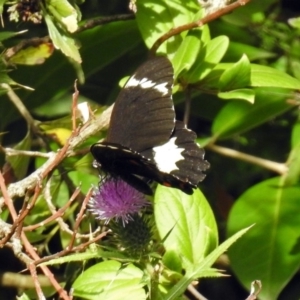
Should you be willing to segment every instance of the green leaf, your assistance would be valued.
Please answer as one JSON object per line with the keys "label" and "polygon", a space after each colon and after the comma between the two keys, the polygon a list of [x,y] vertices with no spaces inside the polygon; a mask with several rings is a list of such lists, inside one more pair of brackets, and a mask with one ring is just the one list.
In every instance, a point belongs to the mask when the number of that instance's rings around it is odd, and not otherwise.
{"label": "green leaf", "polygon": [[292,107],[285,101],[285,97],[279,94],[271,97],[265,94],[263,89],[259,90],[256,90],[256,99],[254,105],[243,101],[236,101],[229,103],[223,107],[219,113],[215,118],[212,127],[212,131],[214,138],[227,138],[232,136],[249,130],[286,111]]}
{"label": "green leaf", "polygon": [[175,271],[179,273],[182,271],[182,266],[180,257],[176,251],[172,250],[168,251],[166,251],[162,259],[163,264],[168,268],[173,271]]}
{"label": "green leaf", "polygon": [[265,66],[255,64],[251,64],[251,86],[261,87],[265,86],[266,87],[275,87],[291,89],[300,89],[300,81],[283,72],[282,71]]}
{"label": "green leaf", "polygon": [[225,56],[226,61],[234,61],[238,59],[244,54],[246,54],[250,61],[262,59],[269,59],[275,57],[276,57],[276,53],[270,52],[263,49],[252,46],[247,44],[236,42],[230,41],[229,47],[227,52]]}
{"label": "green leaf", "polygon": [[[13,155],[15,156],[10,156],[6,157],[7,162],[10,164],[14,172],[15,177],[19,180],[24,178],[27,172],[30,159],[30,157],[29,156],[21,155]],[[30,132],[28,131],[26,135],[22,141],[17,144],[14,148],[16,150],[30,150],[32,141]]]}
{"label": "green leaf", "polygon": [[267,180],[256,185],[245,192],[235,203],[230,213],[228,225],[228,235],[230,236],[242,228],[251,224],[256,223],[255,227],[242,239],[229,250],[229,254],[231,266],[244,286],[248,289],[252,281],[256,279],[262,280],[263,288],[259,296],[260,299],[265,300],[277,299],[282,290],[299,269],[300,265],[299,237],[300,217],[299,199],[300,191],[300,187],[282,187],[283,183],[283,178],[277,178]]}
{"label": "green leaf", "polygon": [[249,86],[250,82],[250,72],[251,70],[250,63],[246,55],[243,55],[241,59],[230,67],[226,69],[220,77],[219,82],[219,88],[223,91],[233,90],[246,87]]}
{"label": "green leaf", "polygon": [[288,21],[289,25],[295,28],[300,29],[300,17],[296,17],[298,18],[292,18],[288,19]]}
{"label": "green leaf", "polygon": [[245,100],[253,104],[255,99],[255,91],[251,89],[237,89],[239,90],[234,90],[226,92],[220,92],[217,94],[219,98],[221,98],[227,100],[238,99]]}
{"label": "green leaf", "polygon": [[191,67],[195,61],[199,52],[201,45],[201,37],[202,31],[199,29],[194,29],[196,30],[191,30],[184,39],[174,56],[172,60],[172,64],[174,68],[174,77],[177,78],[179,74],[183,71],[188,71]]}
{"label": "green leaf", "polygon": [[[6,31],[0,32],[0,42],[4,41],[5,40],[9,39],[18,35],[26,33],[29,30],[21,30],[23,31],[16,32]],[[0,10],[1,8],[1,0],[0,2]],[[0,13],[1,15],[1,11]]]}
{"label": "green leaf", "polygon": [[45,20],[48,28],[49,34],[53,43],[56,48],[61,50],[64,54],[79,63],[81,63],[81,58],[77,46],[72,38],[67,36],[59,31],[53,22],[50,16],[46,14],[45,16]]}
{"label": "green leaf", "polygon": [[31,300],[28,295],[24,294],[26,293],[21,293],[23,294],[15,299],[20,300]]}
{"label": "green leaf", "polygon": [[41,43],[36,45],[27,47],[17,52],[8,59],[8,62],[14,64],[32,65],[36,65],[44,63],[46,59],[50,57],[52,55],[54,48],[52,43]]}
{"label": "green leaf", "polygon": [[4,4],[10,0],[0,0],[0,14],[2,19],[3,8]]}
{"label": "green leaf", "polygon": [[[158,0],[142,0],[137,2],[137,8],[136,19],[141,33],[148,48],[151,48],[158,38],[159,38],[170,30],[179,26],[192,22],[195,14],[199,11],[199,6],[196,0],[191,0],[183,2],[179,0],[170,1]],[[187,33],[187,31],[169,39],[159,47],[159,52],[162,53],[174,54],[180,46],[182,39]],[[155,21],[155,27],[153,25]]]}
{"label": "green leaf", "polygon": [[74,291],[74,295],[87,299],[104,300],[128,300],[137,299],[142,300],[147,298],[145,293],[143,279],[143,272],[138,268],[131,264],[127,265],[126,267],[122,267],[121,263],[114,261],[104,261],[93,266],[81,274],[75,281],[73,285]]}
{"label": "green leaf", "polygon": [[43,265],[51,265],[67,263],[67,262],[82,261],[88,260],[93,258],[97,258],[101,257],[97,251],[89,251],[89,250],[87,251],[82,253],[78,253],[69,255],[63,257],[52,259],[48,261],[41,263],[40,266]]}
{"label": "green leaf", "polygon": [[205,46],[204,46],[199,55],[194,65],[188,74],[185,75],[186,79],[189,83],[193,83],[204,79],[211,71],[221,60],[226,52],[228,47],[229,41],[228,37],[224,36],[219,36],[209,41]]}
{"label": "green leaf", "polygon": [[58,21],[65,26],[65,27],[68,31],[72,33],[76,31],[78,28],[78,23],[77,21],[78,17],[76,9],[66,0],[47,0],[47,8],[52,14],[56,19]]}
{"label": "green leaf", "polygon": [[299,121],[294,124],[292,131],[292,149],[287,160],[288,170],[287,174],[285,176],[285,185],[293,185],[297,184],[300,180],[300,121]]}
{"label": "green leaf", "polygon": [[212,269],[211,266],[219,257],[222,254],[238,239],[248,231],[251,227],[251,226],[241,230],[228,239],[219,246],[214,250],[199,264],[195,265],[193,271],[186,273],[184,277],[172,288],[164,298],[166,300],[177,299],[178,296],[182,295],[190,283],[194,280],[198,278],[207,277],[216,277],[225,276],[219,271],[221,270]]}
{"label": "green leaf", "polygon": [[194,264],[201,262],[204,258],[209,253],[217,246],[218,240],[217,226],[212,211],[203,194],[198,189],[190,196],[176,189],[173,189],[162,186],[158,186],[155,195],[155,205],[154,205],[156,224],[161,238],[164,240],[163,243],[167,251],[176,251],[183,261],[182,263],[184,268],[189,268]]}
{"label": "green leaf", "polygon": [[[273,87],[291,89],[300,89],[300,81],[294,78],[282,71],[276,69],[261,65],[251,64],[251,73],[249,86],[256,87]],[[218,88],[217,82],[219,77],[220,78],[225,70],[234,66],[230,63],[221,63],[216,66],[204,80],[201,86],[207,87],[211,87]]]}
{"label": "green leaf", "polygon": [[[101,27],[99,26],[92,29],[81,32],[78,37],[82,46],[81,51],[82,57],[84,62],[83,66],[84,72],[87,77],[96,72],[100,72],[98,76],[107,76],[108,66],[118,60],[126,59],[134,62],[133,53],[139,57],[144,50],[140,50],[142,41],[135,21],[121,21],[111,23]],[[62,96],[68,93],[63,99],[72,99],[70,90],[72,91],[76,75],[68,60],[64,58],[60,51],[54,51],[53,55],[43,64],[32,68],[19,66],[18,71],[13,72],[14,79],[33,87],[35,89],[32,93],[18,91],[19,97],[26,103],[28,110],[52,100],[51,109],[57,109],[56,107],[66,106],[66,104],[62,104]],[[8,105],[6,98],[0,98],[0,111],[6,112],[1,119],[1,128],[5,128],[6,124],[12,122],[18,117],[18,115],[12,105]],[[108,99],[111,94],[115,95],[116,89],[108,92],[102,89],[98,95],[98,99]],[[60,74],[64,74],[63,81]],[[0,78],[2,73],[0,71]]]}

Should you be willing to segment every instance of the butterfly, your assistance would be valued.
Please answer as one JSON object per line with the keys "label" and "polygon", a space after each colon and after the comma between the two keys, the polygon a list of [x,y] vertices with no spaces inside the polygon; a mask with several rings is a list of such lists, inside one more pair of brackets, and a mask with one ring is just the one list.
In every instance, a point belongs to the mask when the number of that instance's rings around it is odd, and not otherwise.
{"label": "butterfly", "polygon": [[174,74],[170,61],[165,57],[157,57],[147,61],[138,68],[135,73],[131,76],[118,96],[113,108],[107,136],[103,142],[93,144],[90,150],[95,159],[95,166],[114,177],[118,177],[143,193],[151,195],[152,191],[149,185],[149,181],[155,181],[165,186],[176,188],[181,190],[187,194],[193,194],[193,191],[204,178],[203,171],[209,168],[209,164],[204,158],[204,150],[195,143],[196,135],[193,131],[187,129],[183,122],[176,120],[172,95],[173,78]]}

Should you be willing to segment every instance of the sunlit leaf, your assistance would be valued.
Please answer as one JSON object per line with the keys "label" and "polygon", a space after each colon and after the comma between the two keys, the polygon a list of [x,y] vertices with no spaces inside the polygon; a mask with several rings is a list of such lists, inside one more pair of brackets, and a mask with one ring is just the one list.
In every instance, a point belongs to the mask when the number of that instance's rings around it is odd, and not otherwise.
{"label": "sunlit leaf", "polygon": [[218,238],[217,229],[213,213],[203,194],[198,189],[190,196],[176,189],[172,189],[161,186],[156,189],[155,200],[155,206],[154,204],[156,222],[160,236],[164,240],[163,243],[167,251],[176,251],[183,261],[183,268],[191,268],[191,265],[196,264],[202,261],[206,255],[216,247],[218,242]]}
{"label": "sunlit leaf", "polygon": [[228,236],[230,236],[244,227],[254,223],[255,225],[244,238],[230,248],[229,253],[232,268],[245,288],[249,288],[252,281],[259,278],[263,283],[263,288],[259,296],[263,300],[277,299],[279,294],[293,276],[298,270],[300,266],[299,235],[298,230],[300,226],[300,217],[299,200],[300,186],[283,187],[284,179],[276,177],[262,182],[254,186],[245,192],[236,202],[230,213],[228,225]]}
{"label": "sunlit leaf", "polygon": [[49,32],[49,34],[53,43],[55,47],[55,48],[59,49],[67,56],[79,63],[81,63],[81,58],[79,53],[78,48],[73,38],[67,36],[63,33],[59,31],[53,22],[50,16],[49,15],[45,15],[45,19]]}
{"label": "sunlit leaf", "polygon": [[121,263],[114,261],[104,261],[91,267],[82,273],[75,281],[73,285],[74,295],[82,297],[86,299],[105,300],[128,300],[137,299],[141,300],[146,299],[146,294],[143,288],[143,272],[138,268],[131,264],[123,267]]}

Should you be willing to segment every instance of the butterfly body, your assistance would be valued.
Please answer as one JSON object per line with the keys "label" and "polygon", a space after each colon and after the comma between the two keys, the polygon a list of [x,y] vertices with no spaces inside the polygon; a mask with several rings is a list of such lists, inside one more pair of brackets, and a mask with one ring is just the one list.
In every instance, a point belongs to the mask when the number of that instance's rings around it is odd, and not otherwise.
{"label": "butterfly body", "polygon": [[204,150],[195,143],[196,134],[185,127],[183,123],[175,120],[175,112],[172,97],[173,71],[171,63],[165,57],[158,57],[144,63],[127,82],[117,98],[112,113],[107,137],[104,142],[92,145],[91,151],[99,168],[115,177],[119,176],[133,186],[146,194],[152,193],[147,181],[155,181],[166,186],[178,188],[188,194],[192,194],[194,189],[205,176],[202,172],[210,166],[204,159]]}

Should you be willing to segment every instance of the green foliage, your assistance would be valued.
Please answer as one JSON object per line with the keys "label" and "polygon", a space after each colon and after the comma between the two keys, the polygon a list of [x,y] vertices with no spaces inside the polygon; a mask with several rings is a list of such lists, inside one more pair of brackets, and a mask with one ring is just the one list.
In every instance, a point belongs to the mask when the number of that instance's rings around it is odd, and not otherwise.
{"label": "green foliage", "polygon": [[[284,186],[284,178],[277,177],[262,182],[254,186],[241,195],[232,209],[230,215],[228,225],[228,233],[231,234],[251,224],[256,223],[255,227],[248,233],[247,238],[242,239],[229,250],[229,254],[232,267],[239,277],[244,286],[248,287],[253,279],[258,277],[263,283],[263,289],[260,296],[264,299],[277,299],[279,294],[287,283],[298,270],[300,262],[299,243],[299,238],[298,229],[300,225],[300,218],[298,213],[295,213],[298,209],[300,186]],[[240,256],[241,253],[249,253],[249,257],[245,256],[243,260]],[[246,263],[251,259],[251,265]]]}
{"label": "green foliage", "polygon": [[[300,67],[299,17],[282,21],[282,12],[274,0],[254,1],[200,27],[192,26],[180,31],[178,27],[197,21],[205,16],[205,9],[201,8],[196,0],[137,0],[135,19],[110,22],[98,26],[95,20],[101,15],[113,15],[119,8],[117,1],[112,1],[109,7],[102,7],[101,1],[80,5],[79,1],[47,0],[34,7],[34,12],[24,9],[26,1],[0,1],[0,12],[9,26],[0,35],[2,46],[0,68],[0,136],[1,150],[9,147],[19,151],[13,155],[8,150],[0,159],[9,194],[25,217],[16,221],[17,237],[23,234],[41,258],[54,253],[38,265],[45,267],[51,265],[66,281],[66,289],[73,287],[75,299],[182,299],[189,285],[200,278],[224,277],[233,270],[232,274],[248,291],[253,280],[262,280],[262,290],[258,298],[263,300],[298,299],[300,294],[292,298],[293,280],[300,266],[299,235],[300,132],[299,97],[294,91],[300,89]],[[197,189],[191,197],[177,190],[159,186],[150,200],[153,205],[135,219],[139,228],[100,223],[102,239],[94,240],[98,223],[87,210],[81,211],[81,206],[91,186],[99,183],[98,171],[93,169],[89,146],[106,135],[107,118],[105,107],[116,99],[120,78],[130,75],[137,65],[146,59],[147,49],[153,49],[154,45],[158,46],[157,54],[168,56],[174,68],[176,109],[182,114],[182,101],[192,99],[191,123],[208,150],[206,156],[212,167],[202,185],[203,194]],[[73,86],[76,77],[79,82],[79,102],[88,101],[94,114],[86,125],[76,120],[77,132],[72,126],[71,113]],[[19,88],[14,90],[35,120],[31,123],[11,95],[10,87]],[[14,219],[12,208],[4,205],[1,197],[1,217],[6,223]],[[228,250],[230,268],[223,272],[217,261]],[[29,299],[34,291],[30,289],[18,299]],[[174,35],[165,40],[160,37],[176,28]],[[28,244],[21,240],[24,254],[30,253]],[[46,153],[47,157],[36,157],[36,152]],[[30,156],[25,155],[27,150],[36,151]],[[228,236],[218,235],[226,228]],[[78,195],[73,194],[78,186],[80,190]],[[60,151],[67,144],[66,152]],[[242,300],[246,295],[237,295]]]}

